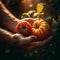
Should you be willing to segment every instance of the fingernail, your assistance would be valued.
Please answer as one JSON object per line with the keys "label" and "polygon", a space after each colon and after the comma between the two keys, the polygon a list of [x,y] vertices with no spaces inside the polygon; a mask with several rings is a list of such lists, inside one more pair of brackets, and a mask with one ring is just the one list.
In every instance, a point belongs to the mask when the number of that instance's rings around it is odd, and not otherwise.
{"label": "fingernail", "polygon": [[36,41],[36,36],[31,36],[32,43],[34,41]]}

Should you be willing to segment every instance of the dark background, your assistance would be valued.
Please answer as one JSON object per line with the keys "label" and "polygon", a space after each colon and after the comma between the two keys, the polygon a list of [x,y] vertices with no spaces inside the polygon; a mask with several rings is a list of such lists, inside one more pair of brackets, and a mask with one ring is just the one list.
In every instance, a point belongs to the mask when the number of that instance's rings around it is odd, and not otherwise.
{"label": "dark background", "polygon": [[[59,34],[60,30],[59,29],[57,29],[60,28],[59,26],[58,28],[57,27],[59,25],[60,26],[60,24],[58,21],[55,28],[56,28],[56,31],[58,31],[58,35],[57,32],[55,35],[57,34],[57,36],[55,36],[57,38],[53,38],[56,40],[50,42],[50,43],[45,46],[38,48],[34,49],[36,50],[30,51],[29,52],[22,49],[21,47],[13,46],[10,45],[5,43],[0,43],[0,60],[5,60],[3,59],[10,60],[60,60],[59,57],[60,59],[60,51],[59,53],[60,49],[59,50],[60,46],[59,48],[60,44],[60,40],[59,42],[60,38],[59,39],[60,35]],[[54,16],[57,21],[58,19],[59,14],[60,16],[60,0],[32,0],[33,2],[33,4],[35,4],[33,8],[29,8],[28,5],[24,5],[21,1],[23,0],[2,0],[2,1],[5,5],[16,17],[20,19],[22,14],[22,13],[27,12],[27,11],[36,9],[36,7],[37,3],[45,3],[45,10],[44,10],[48,18],[48,16]],[[37,2],[35,3],[34,1],[39,1]],[[58,46],[57,48],[55,47]]]}
{"label": "dark background", "polygon": [[35,9],[36,11],[36,7],[37,3],[45,3],[45,11],[47,15],[57,16],[56,17],[60,14],[60,0],[31,0],[33,5],[35,5],[33,7],[29,8],[28,6],[29,2],[28,4],[27,1],[28,1],[30,0],[26,0],[26,1],[25,3],[27,4],[22,3],[22,1],[25,1],[23,0],[2,0],[3,2],[14,15],[18,18],[20,18],[22,14],[22,13],[26,12],[30,10],[34,10]]}

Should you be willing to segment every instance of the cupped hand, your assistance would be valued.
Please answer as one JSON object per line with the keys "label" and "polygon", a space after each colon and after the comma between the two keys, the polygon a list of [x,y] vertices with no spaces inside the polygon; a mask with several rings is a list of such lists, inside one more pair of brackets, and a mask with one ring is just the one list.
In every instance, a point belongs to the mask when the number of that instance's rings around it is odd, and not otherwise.
{"label": "cupped hand", "polygon": [[31,50],[37,47],[41,47],[48,43],[49,43],[49,41],[53,40],[53,36],[52,35],[50,36],[46,39],[42,41],[31,42],[29,46],[24,48],[27,50]]}
{"label": "cupped hand", "polygon": [[29,44],[33,41],[36,41],[36,36],[32,35],[27,37],[25,37],[21,34],[16,33],[16,34],[13,35],[14,40],[16,41],[17,45],[24,47],[25,45]]}

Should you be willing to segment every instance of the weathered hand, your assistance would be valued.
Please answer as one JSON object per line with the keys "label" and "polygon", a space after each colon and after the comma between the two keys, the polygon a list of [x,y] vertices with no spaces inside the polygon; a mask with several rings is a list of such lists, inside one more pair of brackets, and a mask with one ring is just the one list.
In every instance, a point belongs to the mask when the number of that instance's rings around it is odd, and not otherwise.
{"label": "weathered hand", "polygon": [[46,44],[50,41],[53,40],[53,36],[49,36],[48,38],[42,41],[33,42],[32,41],[28,47],[24,47],[26,48],[24,49],[31,50],[35,48],[40,46],[44,46]]}
{"label": "weathered hand", "polygon": [[32,35],[27,37],[25,37],[22,35],[17,33],[13,35],[13,37],[16,42],[19,46],[24,46],[31,43],[32,41],[36,40],[36,37]]}

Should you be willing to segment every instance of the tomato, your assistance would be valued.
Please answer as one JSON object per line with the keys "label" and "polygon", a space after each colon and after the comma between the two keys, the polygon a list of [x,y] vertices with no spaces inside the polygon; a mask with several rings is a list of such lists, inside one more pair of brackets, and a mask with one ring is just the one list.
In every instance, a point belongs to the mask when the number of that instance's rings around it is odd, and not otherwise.
{"label": "tomato", "polygon": [[49,24],[44,20],[38,20],[33,23],[32,34],[36,36],[37,36],[37,38],[38,40],[42,40],[48,37],[50,33],[50,31],[51,29]]}
{"label": "tomato", "polygon": [[19,33],[24,34],[22,35],[27,36],[31,34],[32,28],[31,24],[30,23],[26,21],[21,21],[23,22],[18,23],[16,27]]}

